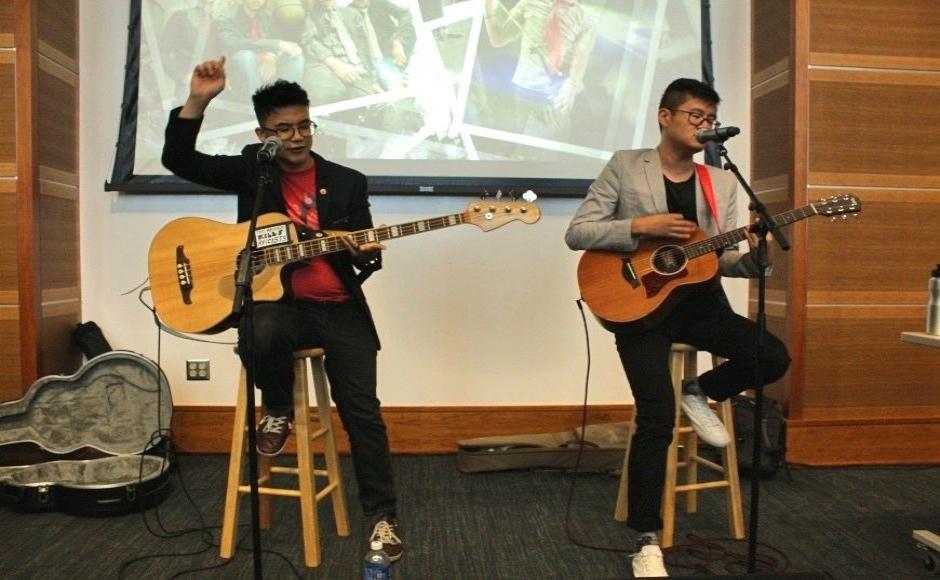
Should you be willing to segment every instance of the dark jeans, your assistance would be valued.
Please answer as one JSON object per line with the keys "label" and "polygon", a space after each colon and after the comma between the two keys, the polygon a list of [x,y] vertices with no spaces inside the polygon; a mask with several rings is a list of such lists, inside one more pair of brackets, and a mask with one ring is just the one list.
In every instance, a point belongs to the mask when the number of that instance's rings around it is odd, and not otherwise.
{"label": "dark jeans", "polygon": [[[677,306],[661,325],[640,334],[616,335],[617,348],[635,400],[635,431],[630,452],[628,499],[629,512],[628,525],[639,532],[659,531],[663,525],[660,513],[668,447],[671,443],[675,417],[675,402],[668,362],[671,344],[675,342],[688,344],[729,360],[699,376],[699,384],[706,395],[715,400],[722,401],[753,386],[757,323],[733,312],[722,294],[704,294],[688,298]],[[774,336],[767,333],[762,362],[765,384],[780,379],[787,370],[790,360],[786,346]]]}
{"label": "dark jeans", "polygon": [[[289,409],[292,405],[292,388],[294,377],[292,351],[318,346],[325,349],[325,368],[330,382],[331,394],[350,441],[351,453],[359,489],[359,497],[365,516],[372,516],[395,512],[396,502],[387,434],[376,392],[376,370],[377,346],[370,324],[361,308],[354,303],[317,303],[298,300],[256,303],[254,319],[255,381],[262,392],[263,404],[269,409]],[[243,354],[246,350],[242,345],[239,350]]]}

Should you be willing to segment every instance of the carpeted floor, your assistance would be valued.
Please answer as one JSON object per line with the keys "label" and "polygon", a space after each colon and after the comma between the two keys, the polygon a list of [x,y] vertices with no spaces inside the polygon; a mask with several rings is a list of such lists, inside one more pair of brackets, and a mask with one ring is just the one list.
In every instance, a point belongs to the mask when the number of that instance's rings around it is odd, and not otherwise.
{"label": "carpeted floor", "polygon": [[[394,459],[401,499],[400,518],[407,552],[394,569],[395,579],[520,579],[543,578],[586,579],[631,577],[628,553],[581,548],[566,537],[564,525],[565,508],[572,477],[557,471],[527,471],[467,475],[457,471],[455,456],[402,456]],[[930,577],[910,535],[913,528],[940,529],[940,467],[881,469],[794,469],[792,482],[783,473],[761,484],[760,559],[771,573],[809,573],[840,579],[905,579]],[[217,547],[208,546],[199,532],[161,539],[149,531],[140,513],[94,518],[55,513],[24,513],[0,507],[0,573],[5,578],[81,579],[142,578],[253,578],[251,549],[242,551],[231,561],[219,560]],[[346,484],[354,530],[348,538],[338,538],[326,503],[320,513],[324,562],[318,569],[304,569],[296,501],[276,501],[275,526],[263,535],[263,547],[284,557],[267,552],[263,559],[265,579],[295,578],[291,565],[302,578],[361,579],[361,559],[367,550],[366,531],[356,499],[354,482]],[[171,479],[171,493],[158,509],[146,512],[148,526],[158,534],[161,526],[169,532],[200,526],[200,518],[184,491],[180,476],[207,526],[220,525],[228,456],[183,456]],[[672,575],[742,574],[746,542],[720,541],[703,544],[698,538],[713,539],[727,536],[722,491],[701,493],[699,514],[679,516],[678,541],[688,545],[666,553]],[[581,542],[626,550],[633,544],[630,529],[612,518],[618,478],[601,474],[583,474],[577,479],[570,531]],[[351,463],[343,457],[345,481],[352,482]],[[242,526],[243,546],[250,548],[249,528]],[[248,522],[246,500],[243,513],[242,522]],[[217,542],[218,528],[213,528],[212,539]],[[743,481],[746,500],[750,487]],[[222,565],[208,570],[185,571]]]}

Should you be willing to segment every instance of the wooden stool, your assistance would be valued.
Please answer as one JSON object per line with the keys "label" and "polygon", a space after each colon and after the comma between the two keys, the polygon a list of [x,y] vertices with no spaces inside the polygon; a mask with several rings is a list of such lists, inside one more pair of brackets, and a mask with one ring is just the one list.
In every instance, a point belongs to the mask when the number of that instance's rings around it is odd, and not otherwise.
{"label": "wooden stool", "polygon": [[[662,547],[671,547],[674,542],[675,527],[676,495],[680,492],[686,492],[686,513],[697,512],[697,491],[724,487],[727,491],[727,508],[729,532],[735,539],[743,539],[745,535],[731,402],[726,400],[718,404],[719,415],[729,433],[730,443],[720,451],[722,466],[698,456],[698,438],[693,429],[684,418],[680,405],[682,379],[697,377],[697,349],[688,345],[676,343],[672,345],[670,353],[670,369],[676,401],[675,411],[676,417],[672,441],[668,450],[663,497],[663,529],[660,541]],[[614,517],[619,521],[626,521],[628,512],[627,497],[629,455],[635,426],[631,421],[631,436],[628,440],[620,481]],[[698,482],[698,465],[720,473],[723,479],[706,482]],[[685,472],[685,483],[680,485],[677,481],[680,470]],[[712,355],[713,365],[717,366],[720,360]],[[680,446],[683,450],[680,461]]]}
{"label": "wooden stool", "polygon": [[[259,518],[262,529],[271,528],[271,496],[299,498],[301,515],[305,565],[316,568],[321,562],[317,509],[317,502],[332,496],[337,535],[345,537],[349,535],[348,517],[332,425],[329,395],[323,361],[324,349],[315,348],[293,352],[295,376],[293,388],[294,416],[294,433],[297,452],[297,467],[272,466],[272,457],[259,456]],[[238,504],[241,494],[250,494],[250,485],[241,483],[246,453],[246,423],[247,401],[245,368],[242,369],[234,421],[228,480],[220,545],[220,557],[228,559],[234,556],[238,521]],[[315,469],[310,443],[317,438],[323,438],[326,470]],[[274,487],[270,485],[272,474],[290,474],[298,477],[298,488]],[[317,417],[310,413],[308,397],[308,374],[312,374],[317,407]],[[318,492],[316,485],[316,476],[327,476],[327,485]]]}

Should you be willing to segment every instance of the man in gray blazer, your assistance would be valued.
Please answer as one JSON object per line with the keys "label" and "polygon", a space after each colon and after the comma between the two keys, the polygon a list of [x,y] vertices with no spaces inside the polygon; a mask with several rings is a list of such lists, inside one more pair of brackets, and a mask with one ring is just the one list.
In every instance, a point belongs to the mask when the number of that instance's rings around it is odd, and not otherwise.
{"label": "man in gray blazer", "polygon": [[[681,405],[700,438],[715,446],[728,445],[728,432],[707,405],[707,396],[720,402],[753,386],[756,323],[733,312],[721,288],[703,285],[700,291],[684,296],[661,321],[640,331],[615,331],[617,348],[635,400],[635,430],[629,461],[629,526],[640,533],[633,561],[634,577],[667,576],[656,534],[663,526],[660,514],[667,451],[672,438],[675,404],[668,363],[671,343],[685,343],[728,359],[725,363],[684,384]],[[692,156],[704,148],[695,135],[700,129],[717,127],[718,94],[710,87],[694,79],[676,79],[664,90],[657,115],[662,137],[657,148],[616,152],[589,190],[567,229],[565,241],[572,250],[635,251],[643,238],[668,238],[681,245],[700,228],[710,237],[736,228],[737,207],[735,178],[715,168],[696,167]],[[735,247],[720,251],[719,270],[723,276],[754,277],[759,273],[756,252],[740,253]],[[790,359],[784,343],[768,333],[763,353],[764,381],[777,381],[786,372]],[[712,189],[713,206],[708,200],[707,189]],[[749,235],[749,243],[753,249],[757,239]],[[700,179],[700,172],[707,172],[707,179]]]}

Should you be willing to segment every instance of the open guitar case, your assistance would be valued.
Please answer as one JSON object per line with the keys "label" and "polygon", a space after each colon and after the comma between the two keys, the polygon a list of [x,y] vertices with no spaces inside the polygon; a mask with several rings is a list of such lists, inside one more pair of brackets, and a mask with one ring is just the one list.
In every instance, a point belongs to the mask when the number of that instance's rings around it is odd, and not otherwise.
{"label": "open guitar case", "polygon": [[[569,470],[574,469],[578,456],[579,443],[581,439],[581,428],[570,431],[536,434],[491,436],[458,441],[457,465],[460,472],[469,473],[525,469],[556,469]],[[631,435],[629,422],[587,425],[584,430],[584,446],[578,466],[579,471],[616,472],[622,468],[627,441]]]}
{"label": "open guitar case", "polygon": [[53,375],[38,379],[21,399],[0,404],[0,502],[15,509],[32,510],[59,510],[81,515],[104,515],[124,512],[155,504],[166,496],[170,462],[165,455],[169,442],[155,433],[168,434],[172,411],[172,399],[167,379],[154,362],[131,351],[110,351],[92,358],[72,376]]}

